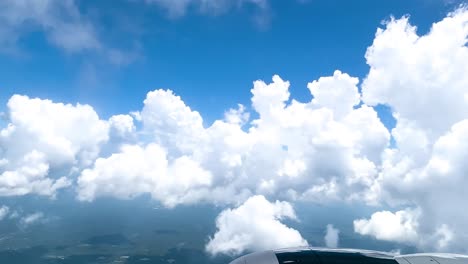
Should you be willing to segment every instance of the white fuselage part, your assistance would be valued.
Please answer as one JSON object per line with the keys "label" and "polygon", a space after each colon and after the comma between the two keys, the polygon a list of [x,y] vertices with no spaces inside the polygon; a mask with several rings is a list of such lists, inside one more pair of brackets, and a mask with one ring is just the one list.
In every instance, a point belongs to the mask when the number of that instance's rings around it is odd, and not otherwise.
{"label": "white fuselage part", "polygon": [[395,256],[395,260],[400,264],[468,264],[468,256],[455,254],[433,253],[428,253],[426,254],[415,254]]}

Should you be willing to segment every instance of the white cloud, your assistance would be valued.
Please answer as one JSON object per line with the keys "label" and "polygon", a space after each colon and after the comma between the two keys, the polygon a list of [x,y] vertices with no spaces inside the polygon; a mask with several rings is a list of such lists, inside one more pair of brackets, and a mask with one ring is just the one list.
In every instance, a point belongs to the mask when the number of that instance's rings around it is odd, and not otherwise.
{"label": "white cloud", "polygon": [[389,104],[399,118],[412,123],[415,128],[423,129],[429,138],[434,138],[445,132],[453,124],[466,118],[468,114],[468,94],[466,90],[468,83],[468,76],[464,73],[468,72],[468,50],[466,46],[468,31],[468,12],[464,9],[459,9],[441,21],[433,24],[431,31],[427,35],[421,36],[416,35],[416,27],[409,24],[409,19],[405,17],[397,20],[393,19],[387,23],[386,29],[379,29],[372,45],[367,51],[366,56],[367,62],[371,68],[369,74],[363,84],[363,99],[368,104]]}
{"label": "white cloud", "polygon": [[[99,24],[99,15],[95,10],[91,11],[92,15],[86,14],[87,10],[83,10],[79,5],[80,1],[72,0],[4,0],[0,2],[0,53],[5,53],[9,55],[23,56],[24,52],[22,48],[22,40],[27,38],[32,33],[38,32],[44,35],[48,42],[58,48],[68,53],[79,54],[89,53],[100,56],[110,63],[119,66],[128,64],[140,58],[138,41],[133,42],[133,50],[123,50],[114,46],[99,35],[98,29],[103,27]],[[131,39],[136,39],[133,35]]]}
{"label": "white cloud", "polygon": [[0,221],[4,219],[9,213],[10,209],[9,211],[9,207],[3,205],[3,206],[0,207]]}
{"label": "white cloud", "polygon": [[78,180],[78,186],[79,190],[78,199],[88,201],[93,200],[95,197],[108,195],[124,199],[131,198],[144,193],[149,193],[156,199],[161,201],[167,206],[171,207],[181,203],[194,203],[200,200],[205,191],[205,187],[209,187],[211,183],[211,174],[207,171],[203,170],[197,163],[187,156],[181,156],[176,159],[169,161],[165,150],[157,144],[150,144],[144,148],[137,145],[124,145],[119,153],[114,153],[110,157],[97,159],[93,168],[84,170]]}
{"label": "white cloud", "polygon": [[368,235],[380,240],[398,242],[411,245],[414,245],[420,248],[442,251],[447,250],[455,235],[453,231],[445,223],[432,230],[421,231],[420,222],[425,219],[422,217],[421,210],[419,209],[405,209],[394,213],[387,211],[382,211],[374,213],[370,219],[360,219],[354,221],[354,231],[362,235]]}
{"label": "white cloud", "polygon": [[[140,149],[144,149],[147,144],[155,144],[164,149],[166,155],[160,155],[161,161],[155,158],[150,162],[166,164],[183,156],[202,170],[212,175],[209,185],[194,189],[201,200],[217,203],[241,203],[254,193],[282,199],[299,199],[321,201],[345,199],[358,200],[363,199],[374,200],[372,196],[366,195],[368,188],[373,185],[378,175],[377,168],[380,164],[380,154],[388,144],[389,134],[372,108],[365,106],[354,108],[359,102],[357,79],[336,71],[332,77],[322,78],[309,86],[319,95],[311,102],[303,103],[293,100],[289,103],[289,82],[284,81],[278,76],[274,76],[271,85],[261,81],[254,82],[252,101],[253,109],[258,112],[259,118],[247,125],[248,116],[243,106],[227,112],[223,120],[217,120],[210,126],[205,128],[200,113],[194,111],[170,90],[157,90],[149,92],[137,120],[142,123],[141,130],[135,131],[129,116],[125,116],[125,131],[132,134],[142,142]],[[97,160],[95,169],[84,172],[80,177],[80,195],[87,201],[99,196],[128,197],[151,191],[146,184],[136,184],[137,188],[129,188],[130,181],[125,177],[109,177],[113,182],[112,186],[123,186],[130,194],[121,195],[117,188],[106,190],[100,182],[106,173],[96,173],[108,171],[107,167],[117,167],[112,160],[126,153],[121,151],[114,156]],[[146,182],[160,176],[143,171],[133,176]],[[329,104],[333,100],[344,103],[338,110]],[[111,118],[111,128],[116,126],[116,117]],[[166,201],[164,196],[152,196],[159,200]],[[87,176],[87,180],[82,179],[88,172],[95,176]],[[128,166],[136,162],[129,159]],[[111,168],[112,174],[118,173]]]}
{"label": "white cloud", "polygon": [[168,90],[156,90],[148,93],[144,102],[144,106],[141,112],[141,119],[146,133],[151,134],[152,140],[167,147],[176,148],[185,153],[196,147],[196,145],[201,139],[203,131],[203,119],[199,113],[190,109],[182,100],[179,96],[174,95],[172,91]]}
{"label": "white cloud", "polygon": [[271,203],[262,196],[251,196],[245,203],[234,209],[227,209],[220,213],[216,221],[217,231],[206,246],[206,250],[212,254],[217,254],[221,253],[235,255],[239,254],[247,250],[265,250],[285,247],[304,246],[308,244],[302,237],[298,231],[283,224],[281,220],[287,218],[295,220],[296,216],[292,207],[289,203],[277,201],[275,203]]}
{"label": "white cloud", "polygon": [[29,214],[25,216],[20,218],[19,223],[22,228],[24,228],[36,223],[40,222],[45,220],[45,215],[41,212],[37,212],[35,213]]}
{"label": "white cloud", "polygon": [[[181,98],[169,90],[156,90],[148,93],[142,112],[134,113],[135,121],[129,116],[115,116],[110,119],[111,131],[126,131],[124,138],[135,137],[139,145],[129,146],[95,162],[94,168],[84,171],[78,179],[80,200],[91,200],[100,196],[110,196],[128,198],[144,193],[151,193],[155,199],[171,205],[202,200],[220,204],[244,202],[250,195],[261,194],[276,199],[300,199],[321,202],[344,199],[357,200],[365,199],[372,203],[376,198],[367,194],[367,189],[373,185],[378,175],[377,169],[380,164],[380,154],[388,144],[389,134],[372,108],[366,106],[354,107],[359,103],[358,80],[336,70],[333,76],[322,78],[310,84],[311,90],[318,94],[312,102],[303,103],[290,99],[289,83],[275,75],[271,84],[256,80],[252,89],[252,107],[260,116],[247,125],[249,117],[243,105],[226,113],[224,120],[217,120],[208,127],[204,127],[201,115],[186,105]],[[189,177],[186,190],[193,199],[180,198],[177,191],[169,203],[165,192],[152,190],[164,185],[152,183],[160,177],[166,177],[166,172],[147,171],[150,167],[145,163],[158,164],[159,170],[179,159],[183,158],[205,175],[210,174],[210,181],[197,182],[191,187],[190,176],[179,175],[168,175],[167,177]],[[164,150],[164,154],[149,158],[144,153],[151,144]],[[137,155],[146,156],[141,164],[131,158],[127,158],[129,149],[134,149]],[[137,168],[135,172],[122,175],[117,169],[122,163],[129,168]],[[338,109],[329,103],[334,100],[344,104]],[[142,123],[136,131],[135,120]]]}
{"label": "white cloud", "polygon": [[100,145],[108,139],[108,124],[104,121],[100,120],[97,114],[91,106],[78,104],[74,106],[70,104],[55,103],[49,100],[43,100],[36,98],[30,98],[26,96],[13,95],[8,102],[8,106],[10,123],[1,133],[1,140],[2,146],[6,147],[6,152],[12,156],[20,156],[32,149],[46,154],[50,159],[49,161],[55,165],[60,165],[66,163],[81,163],[88,164],[93,161],[98,154]]}
{"label": "white cloud", "polygon": [[47,37],[51,43],[69,52],[77,52],[89,49],[99,49],[101,45],[94,28],[90,22],[83,18],[73,0],[5,0],[0,3],[0,48],[9,50],[16,49],[15,46],[22,33],[35,30],[36,27],[45,32]]}
{"label": "white cloud", "polygon": [[[228,110],[223,118],[207,125],[200,114],[189,107],[173,91],[160,89],[148,93],[142,110],[126,115],[115,115],[107,121],[100,119],[91,106],[83,105],[67,105],[21,96],[13,96],[8,103],[8,125],[0,131],[0,195],[18,195],[32,193],[53,196],[57,190],[73,182],[74,176],[78,175],[78,199],[91,201],[97,197],[108,196],[126,199],[146,193],[167,206],[205,201],[217,204],[239,204],[250,201],[237,209],[225,211],[218,219],[230,227],[231,222],[221,216],[249,210],[251,196],[262,195],[270,199],[305,200],[324,203],[331,201],[348,201],[401,208],[415,208],[395,212],[385,211],[377,212],[368,219],[355,220],[356,232],[380,239],[415,245],[425,249],[466,251],[468,236],[464,236],[468,215],[461,210],[468,199],[467,187],[468,127],[468,46],[468,11],[462,7],[438,23],[425,36],[418,36],[407,18],[393,19],[380,29],[365,56],[371,70],[362,85],[362,95],[357,87],[359,80],[339,71],[311,82],[308,87],[314,99],[308,102],[300,102],[291,97],[289,90],[290,83],[275,75],[270,83],[255,81],[252,88],[251,106]],[[391,134],[396,142],[389,147],[390,135],[371,106],[384,103],[390,107],[397,122]],[[255,244],[223,244],[229,232],[221,238],[212,237],[228,251],[244,250]],[[275,214],[259,215],[281,225]],[[103,154],[102,145],[113,144]]]}
{"label": "white cloud", "polygon": [[136,130],[136,128],[134,122],[133,117],[129,115],[125,115],[119,114],[121,115],[116,115],[112,116],[109,120],[110,127],[116,135],[122,138],[131,137],[132,137],[132,135]]}
{"label": "white cloud", "polygon": [[230,110],[225,113],[225,120],[227,123],[234,124],[238,124],[242,126],[246,124],[248,121],[250,117],[250,113],[246,111],[246,109],[242,104],[238,104],[238,108],[236,109],[228,109]]}
{"label": "white cloud", "polygon": [[420,211],[407,209],[394,213],[387,211],[375,212],[370,219],[360,219],[354,221],[354,231],[363,235],[370,235],[381,240],[415,243],[418,238],[417,229],[419,224],[418,220],[420,216]]}
{"label": "white cloud", "polygon": [[56,103],[49,100],[32,99],[25,96],[13,95],[8,102],[8,112],[9,122],[7,126],[0,131],[0,159],[5,160],[4,165],[0,167],[0,195],[22,195],[32,193],[51,196],[55,195],[56,190],[70,185],[70,180],[67,176],[77,170],[92,163],[99,153],[100,146],[108,140],[108,123],[99,119],[93,108],[87,105],[75,105]]}
{"label": "white cloud", "polygon": [[25,155],[16,165],[13,170],[6,170],[0,174],[0,196],[8,196],[23,195],[32,193],[49,196],[54,196],[58,189],[69,186],[70,182],[67,178],[63,177],[56,180],[47,177],[49,170],[49,165],[45,160],[45,155],[35,150],[25,154]]}
{"label": "white cloud", "polygon": [[468,198],[464,186],[468,185],[465,175],[466,170],[468,121],[468,76],[468,49],[466,45],[468,37],[468,9],[461,7],[439,22],[435,23],[426,35],[418,36],[415,27],[409,24],[409,18],[393,19],[388,22],[385,29],[379,29],[372,46],[368,50],[366,54],[367,61],[371,68],[369,74],[363,83],[363,101],[368,104],[386,104],[391,107],[397,123],[392,132],[395,142],[395,148],[385,150],[379,178],[372,187],[375,191],[375,197],[386,204],[415,207],[420,209],[420,218],[410,218],[407,211],[392,213],[377,213],[373,216],[387,216],[378,222],[392,221],[397,226],[397,219],[404,219],[404,215],[413,220],[407,222],[406,229],[400,229],[391,237],[381,232],[372,232],[382,228],[372,225],[372,221],[360,229],[380,238],[411,243],[425,250],[441,250],[466,251],[464,246],[468,241],[466,225],[468,215],[461,210]]}
{"label": "white cloud", "polygon": [[326,247],[331,248],[337,248],[339,244],[339,235],[340,231],[332,225],[330,224],[328,224],[326,228],[326,233],[324,239]]}
{"label": "white cloud", "polygon": [[245,5],[252,5],[256,7],[261,10],[266,10],[269,6],[268,0],[201,0],[180,0],[176,1],[168,0],[145,0],[146,3],[158,5],[168,11],[169,15],[172,17],[179,17],[185,15],[189,9],[194,8],[202,13],[209,14],[218,15],[224,13],[233,8],[239,8]]}
{"label": "white cloud", "polygon": [[357,88],[358,78],[352,78],[347,74],[343,74],[339,71],[335,71],[333,77],[322,77],[318,80],[308,84],[309,91],[315,96],[311,103],[317,107],[325,107],[333,110],[334,115],[341,117],[352,111],[353,107],[359,104],[360,100],[360,95]]}

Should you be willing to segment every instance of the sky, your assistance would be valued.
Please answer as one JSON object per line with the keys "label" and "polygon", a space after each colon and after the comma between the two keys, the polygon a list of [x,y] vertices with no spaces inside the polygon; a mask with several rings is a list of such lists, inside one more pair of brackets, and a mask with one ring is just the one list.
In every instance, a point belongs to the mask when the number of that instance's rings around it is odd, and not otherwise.
{"label": "sky", "polygon": [[[301,209],[309,205],[336,206],[369,212],[348,221],[356,235],[425,251],[466,253],[468,214],[463,210],[466,199],[468,145],[468,7],[466,1],[426,0],[365,1],[275,0],[125,0],[114,1],[52,0],[3,0],[0,6],[0,219],[18,219],[18,225],[25,226],[44,218],[47,213],[39,212],[18,216],[17,210],[4,201],[26,197],[40,197],[55,201],[71,194],[70,207],[111,199],[124,202],[146,196],[170,211],[185,206],[215,205],[222,210],[213,220],[214,231],[203,246],[209,254],[237,255],[249,251],[313,244],[292,223],[301,223]],[[324,243],[330,247],[339,247],[343,232],[331,222],[324,226]]]}

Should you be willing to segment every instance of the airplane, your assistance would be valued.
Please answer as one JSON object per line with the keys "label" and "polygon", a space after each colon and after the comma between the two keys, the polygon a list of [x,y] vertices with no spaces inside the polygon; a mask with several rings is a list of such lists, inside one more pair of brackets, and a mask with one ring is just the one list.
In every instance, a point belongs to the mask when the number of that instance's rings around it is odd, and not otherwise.
{"label": "airplane", "polygon": [[445,253],[424,253],[401,255],[383,252],[369,250],[349,249],[335,249],[307,247],[298,247],[294,248],[280,249],[253,253],[235,259],[229,264],[468,264],[468,255],[453,254]]}

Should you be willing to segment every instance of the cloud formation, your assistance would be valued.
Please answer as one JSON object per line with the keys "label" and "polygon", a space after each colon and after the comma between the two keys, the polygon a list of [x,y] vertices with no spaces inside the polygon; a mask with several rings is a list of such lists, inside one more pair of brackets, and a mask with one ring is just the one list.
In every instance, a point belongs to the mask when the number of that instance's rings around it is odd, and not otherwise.
{"label": "cloud formation", "polygon": [[95,55],[97,54],[111,64],[119,66],[128,64],[139,58],[138,45],[135,45],[138,41],[133,42],[134,50],[126,50],[115,47],[115,43],[111,43],[101,36],[98,29],[102,26],[97,19],[91,17],[79,5],[79,1],[73,0],[5,0],[0,2],[0,53],[4,53],[10,55],[24,55],[21,45],[21,41],[25,39],[32,33],[38,32],[44,35],[44,36],[50,44],[69,54],[80,54],[89,53]]}
{"label": "cloud formation", "polygon": [[74,1],[72,0],[5,0],[0,3],[0,49],[13,51],[22,33],[30,31],[36,27],[45,32],[48,39],[51,43],[69,52],[78,52],[91,49],[99,49],[101,45],[96,33],[93,25],[81,15]]}
{"label": "cloud formation", "polygon": [[404,210],[394,213],[387,211],[375,212],[370,219],[360,219],[354,221],[354,231],[363,235],[370,235],[381,240],[401,242],[415,243],[418,238],[417,230],[419,223],[420,211],[414,211],[407,209],[409,210]]}
{"label": "cloud formation", "polygon": [[43,221],[45,221],[45,217],[44,213],[40,212],[34,212],[36,213],[29,214],[25,216],[21,217],[19,221],[20,227],[25,228],[29,226],[37,223]]}
{"label": "cloud formation", "polygon": [[0,196],[6,196],[23,195],[32,193],[50,196],[54,196],[57,190],[72,184],[67,176],[71,175],[77,170],[94,162],[99,153],[100,145],[108,140],[108,123],[101,120],[91,106],[78,104],[74,106],[69,104],[55,103],[49,100],[33,99],[26,96],[13,95],[8,102],[8,125],[0,131],[0,141],[1,157],[3,161],[0,165]]}
{"label": "cloud formation", "polygon": [[286,218],[296,220],[296,216],[292,206],[287,202],[282,202],[278,201],[271,203],[262,196],[252,196],[239,207],[232,209],[227,209],[220,213],[216,221],[217,231],[207,244],[206,249],[209,253],[214,254],[223,253],[233,255],[237,255],[247,250],[252,250],[256,251],[277,248],[300,246],[306,246],[308,243],[300,234],[297,230],[288,227],[280,221]]}
{"label": "cloud formation", "polygon": [[[360,96],[356,87],[358,80],[336,70],[333,76],[321,78],[308,86],[317,94],[312,102],[304,103],[293,100],[289,104],[289,82],[284,81],[278,76],[274,76],[271,85],[261,81],[256,81],[252,90],[252,105],[260,117],[252,122],[246,131],[244,125],[248,117],[243,106],[228,111],[225,120],[217,120],[210,126],[205,128],[200,114],[186,106],[182,99],[169,90],[156,90],[148,93],[143,109],[137,115],[141,123],[141,134],[144,140],[135,145],[128,144],[119,152],[96,161],[93,169],[83,171],[78,180],[79,198],[90,201],[99,196],[112,196],[120,198],[127,198],[143,193],[152,193],[155,198],[171,206],[189,201],[206,201],[221,204],[242,202],[252,195],[259,194],[282,199],[322,201],[342,199],[356,200],[369,199],[372,203],[374,198],[366,195],[366,191],[377,175],[376,169],[380,161],[379,155],[388,144],[389,134],[373,109],[367,106],[353,107],[358,105]],[[168,203],[164,189],[170,187],[163,183],[165,167],[177,166],[183,160],[183,166],[191,167],[190,171],[176,170],[190,175],[169,174],[168,179],[184,177],[182,191],[193,198],[187,199],[175,195]],[[123,127],[123,122],[116,123],[116,117],[111,117],[111,124],[122,126],[126,132],[132,133],[134,128],[129,118]],[[120,173],[117,164],[132,168],[132,172]],[[144,155],[148,149],[158,149],[158,155]],[[128,183],[134,183],[135,188],[129,187]],[[123,195],[118,186],[127,192]],[[339,106],[330,105],[335,100]],[[133,160],[132,155],[141,158]],[[174,191],[181,186],[174,185]],[[170,180],[175,184],[179,180]],[[350,93],[354,99],[350,100]]]}
{"label": "cloud formation", "polygon": [[126,199],[134,197],[144,193],[150,193],[154,199],[161,201],[166,206],[171,207],[181,203],[187,204],[199,202],[201,195],[205,195],[204,187],[209,187],[211,183],[211,176],[210,172],[205,170],[196,162],[186,156],[182,156],[170,162],[167,159],[167,153],[163,148],[156,144],[150,144],[145,147],[141,147],[136,145],[124,145],[119,153],[114,153],[110,157],[97,159],[93,168],[84,170],[78,180],[79,193],[78,199],[88,201],[93,200],[97,196],[106,196],[110,195],[119,198]]}
{"label": "cloud formation", "polygon": [[450,243],[452,243],[455,235],[454,231],[446,224],[442,224],[434,230],[426,230],[425,232],[421,232],[420,222],[421,220],[421,209],[405,209],[394,213],[387,211],[382,211],[374,213],[370,219],[360,219],[354,221],[354,231],[362,235],[368,235],[380,240],[397,242],[409,245],[413,245],[421,248],[442,251],[446,251]]}
{"label": "cloud formation", "polygon": [[[424,249],[465,251],[468,215],[461,210],[468,197],[464,187],[468,185],[466,173],[468,122],[468,49],[466,45],[468,34],[468,11],[461,7],[433,26],[425,36],[419,36],[407,17],[389,20],[384,27],[378,30],[373,43],[367,50],[366,57],[370,70],[362,85],[362,94],[358,89],[359,79],[337,70],[333,74],[311,81],[307,86],[313,98],[309,103],[295,100],[289,92],[290,83],[275,75],[269,83],[260,80],[253,82],[250,113],[243,105],[226,111],[224,117],[205,127],[202,115],[192,109],[173,91],[160,89],[148,92],[142,109],[133,113],[116,115],[107,120],[100,119],[92,106],[63,104],[19,95],[10,98],[6,115],[8,124],[0,131],[0,196],[36,194],[54,197],[59,189],[72,185],[76,188],[77,199],[91,201],[100,197],[127,199],[143,194],[149,194],[156,200],[169,207],[200,202],[207,202],[222,205],[244,205],[223,212],[218,218],[218,231],[208,246],[208,251],[237,253],[256,244],[252,243],[232,245],[226,242],[233,234],[230,229],[250,234],[247,224],[255,226],[257,219],[294,233],[280,222],[281,217],[295,218],[287,203],[273,204],[266,200],[327,202],[338,201],[396,208],[388,211],[377,211],[367,219],[359,219],[354,222],[356,232],[380,239],[414,245]],[[389,106],[396,120],[396,127],[389,131],[380,120],[374,107],[380,104]],[[260,204],[270,209],[269,213],[256,215],[250,212]],[[254,216],[253,222],[236,222],[238,214]]]}
{"label": "cloud formation", "polygon": [[[361,225],[361,231],[367,230],[377,237],[388,239],[391,238],[381,233],[377,225],[387,222],[397,224],[399,218],[404,227],[398,231],[401,236],[390,239],[411,242],[427,250],[442,250],[451,249],[465,252],[464,244],[468,242],[465,224],[468,219],[468,215],[460,210],[468,198],[464,186],[468,185],[467,179],[464,175],[467,169],[464,161],[468,156],[466,149],[468,122],[467,88],[468,84],[468,47],[466,46],[468,34],[468,10],[463,6],[433,26],[427,35],[417,36],[416,27],[411,25],[407,17],[389,20],[385,29],[379,29],[372,45],[367,51],[366,58],[371,68],[369,74],[363,83],[363,101],[368,105],[383,104],[390,106],[396,119],[396,126],[391,132],[397,146],[385,150],[383,154],[383,163],[374,187],[380,200],[394,206],[414,207],[410,211],[406,210],[394,213],[384,212],[374,214],[367,225]],[[432,237],[428,243],[423,243],[428,237]],[[417,217],[412,212],[419,212]]]}
{"label": "cloud formation", "polygon": [[326,247],[331,248],[337,248],[339,244],[339,235],[340,231],[332,225],[330,224],[328,224],[326,228],[326,233],[324,239]]}
{"label": "cloud formation", "polygon": [[245,5],[252,5],[262,10],[266,10],[269,6],[269,0],[202,0],[181,0],[177,1],[167,0],[145,0],[146,3],[150,4],[154,4],[159,6],[163,8],[168,12],[170,16],[175,17],[179,17],[185,15],[188,10],[193,9],[197,10],[202,13],[208,14],[217,15],[224,13],[233,8],[239,8]]}

